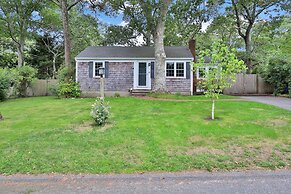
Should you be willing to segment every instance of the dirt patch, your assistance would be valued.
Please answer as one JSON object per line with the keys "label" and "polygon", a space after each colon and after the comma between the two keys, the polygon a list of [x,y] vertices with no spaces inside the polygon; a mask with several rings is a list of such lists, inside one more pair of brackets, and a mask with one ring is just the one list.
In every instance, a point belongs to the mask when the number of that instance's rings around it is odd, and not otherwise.
{"label": "dirt patch", "polygon": [[0,121],[4,120],[4,118],[0,112]]}
{"label": "dirt patch", "polygon": [[222,155],[227,154],[221,149],[217,149],[205,147],[196,147],[192,149],[188,149],[185,153],[187,155],[191,156],[197,154],[203,154],[208,153],[206,154]]}
{"label": "dirt patch", "polygon": [[289,119],[284,117],[280,118],[271,119],[266,121],[255,121],[256,124],[262,125],[270,127],[280,127],[287,126],[288,124]]}
{"label": "dirt patch", "polygon": [[250,110],[263,111],[266,109],[258,108],[250,108]]}
{"label": "dirt patch", "polygon": [[214,120],[210,117],[205,117],[204,119],[207,121],[213,121],[222,120],[222,118],[220,117],[215,117]]}
{"label": "dirt patch", "polygon": [[86,122],[85,122],[79,125],[76,125],[72,128],[78,132],[82,132],[89,131],[95,129],[100,132],[104,132],[108,129],[114,126],[110,123],[106,123],[105,125],[98,127],[96,125],[93,121],[88,121]]}
{"label": "dirt patch", "polygon": [[288,120],[286,118],[282,118],[280,119],[279,117],[278,119],[274,119],[269,122],[271,124],[269,125],[276,126],[284,126],[288,125]]}

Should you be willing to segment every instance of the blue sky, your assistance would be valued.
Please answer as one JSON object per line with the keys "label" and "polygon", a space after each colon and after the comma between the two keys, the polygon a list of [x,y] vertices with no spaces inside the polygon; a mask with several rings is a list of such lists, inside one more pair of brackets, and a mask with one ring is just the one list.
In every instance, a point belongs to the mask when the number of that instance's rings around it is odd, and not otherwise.
{"label": "blue sky", "polygon": [[101,14],[97,14],[100,16],[98,17],[101,22],[109,24],[117,25],[121,24],[123,20],[122,19],[122,15],[117,16],[115,17],[111,17],[107,16],[103,13],[99,13]]}

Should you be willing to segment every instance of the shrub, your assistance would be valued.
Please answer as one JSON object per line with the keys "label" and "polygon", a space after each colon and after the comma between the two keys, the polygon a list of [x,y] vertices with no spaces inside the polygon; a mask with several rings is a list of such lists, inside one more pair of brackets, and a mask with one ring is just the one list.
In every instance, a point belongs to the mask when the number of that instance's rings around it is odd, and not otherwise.
{"label": "shrub", "polygon": [[61,97],[68,98],[75,97],[80,97],[81,93],[80,87],[79,83],[78,83],[74,81],[73,77],[69,76],[72,74],[68,71],[70,70],[66,67],[62,68],[61,68],[58,73],[58,82],[57,86],[53,89],[57,96],[61,98]]}
{"label": "shrub", "polygon": [[66,82],[59,82],[56,87],[56,92],[58,97],[70,98],[74,97],[75,98],[80,97],[81,93],[80,87],[79,83],[78,83],[73,80],[70,80]]}
{"label": "shrub", "polygon": [[118,98],[122,96],[120,94],[116,92],[115,94],[114,92],[114,97]]}
{"label": "shrub", "polygon": [[92,117],[96,123],[96,124],[100,126],[101,125],[105,124],[105,123],[109,117],[109,110],[110,108],[107,102],[104,101],[106,100],[99,98],[97,98],[97,99],[93,105],[92,104],[91,115]]}
{"label": "shrub", "polygon": [[266,82],[273,86],[274,86],[274,95],[282,94],[283,93],[288,93],[288,88],[289,90],[289,94],[290,96],[291,82],[291,75],[290,77],[291,71],[291,65],[289,61],[279,58],[272,58],[267,65],[264,65],[260,67],[260,73]]}
{"label": "shrub", "polygon": [[38,70],[34,68],[29,66],[22,66],[17,68],[16,68],[18,76],[18,83],[17,87],[18,95],[22,97],[28,96],[27,95],[27,89],[30,85],[32,81],[36,78],[37,71]]}
{"label": "shrub", "polygon": [[10,87],[11,86],[17,82],[17,74],[15,70],[14,69],[0,68],[0,101],[1,101],[5,100],[8,96],[8,92]]}

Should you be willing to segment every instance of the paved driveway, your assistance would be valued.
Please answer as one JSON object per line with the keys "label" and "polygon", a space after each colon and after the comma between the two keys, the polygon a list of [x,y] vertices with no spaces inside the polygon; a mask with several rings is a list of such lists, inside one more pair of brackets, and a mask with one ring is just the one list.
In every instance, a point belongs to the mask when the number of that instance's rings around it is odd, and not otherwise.
{"label": "paved driveway", "polygon": [[155,173],[119,175],[26,175],[0,176],[0,193],[74,193],[120,193],[124,193],[128,194],[133,193],[145,194],[149,193],[160,194],[167,193],[172,194],[180,193],[187,194],[197,193],[224,194],[232,193],[247,194],[254,194],[261,193],[267,194],[271,193],[278,194],[286,194],[291,192],[291,171],[285,170],[283,171],[263,171],[241,172],[206,173],[199,172],[171,173]]}
{"label": "paved driveway", "polygon": [[241,96],[242,99],[246,99],[247,100],[259,102],[276,106],[287,110],[291,110],[291,98],[278,97],[268,96]]}

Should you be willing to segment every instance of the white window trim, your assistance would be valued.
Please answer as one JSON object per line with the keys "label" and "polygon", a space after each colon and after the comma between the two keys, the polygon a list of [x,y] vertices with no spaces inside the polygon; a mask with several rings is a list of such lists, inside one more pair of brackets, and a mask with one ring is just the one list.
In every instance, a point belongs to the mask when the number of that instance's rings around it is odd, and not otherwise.
{"label": "white window trim", "polygon": [[101,78],[101,76],[97,76],[95,75],[96,71],[95,72],[96,66],[95,68],[95,63],[102,63],[102,67],[105,68],[105,61],[93,61],[93,78]]}
{"label": "white window trim", "polygon": [[[166,61],[165,64],[165,74],[166,78],[183,78],[181,79],[186,78],[186,62],[184,61]],[[176,69],[177,71],[176,67],[176,63],[183,63],[184,65],[184,76],[182,77],[181,76],[177,77],[176,74]],[[174,63],[174,76],[167,76],[167,63]]]}

